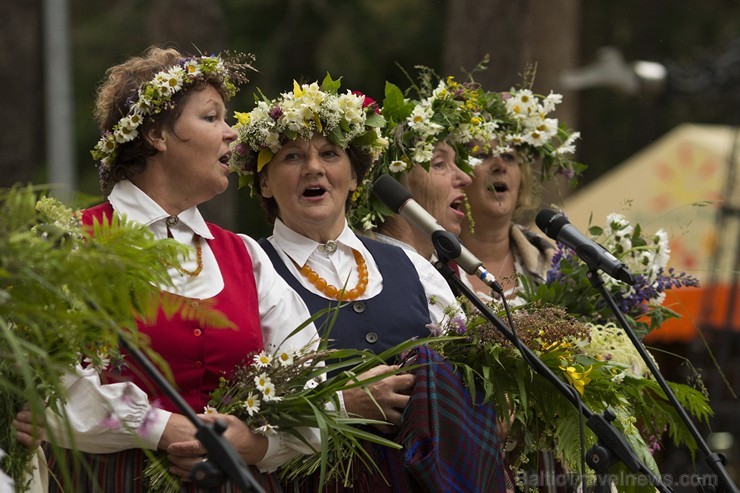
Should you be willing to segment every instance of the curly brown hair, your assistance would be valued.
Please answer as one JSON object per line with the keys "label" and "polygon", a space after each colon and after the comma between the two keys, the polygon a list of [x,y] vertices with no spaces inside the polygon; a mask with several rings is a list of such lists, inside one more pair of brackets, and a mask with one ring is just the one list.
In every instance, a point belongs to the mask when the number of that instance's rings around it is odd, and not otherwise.
{"label": "curly brown hair", "polygon": [[[94,111],[94,116],[102,133],[111,130],[117,122],[127,115],[130,105],[138,93],[138,89],[153,78],[157,73],[175,65],[187,56],[172,48],[163,48],[154,46],[147,49],[141,56],[133,57],[122,63],[107,69],[104,81],[98,88]],[[104,196],[108,196],[114,185],[123,179],[130,179],[145,170],[147,159],[158,152],[144,137],[152,128],[171,129],[182,112],[182,102],[188,98],[193,89],[197,91],[211,84],[226,102],[229,98],[229,93],[222,78],[215,76],[202,79],[188,88],[189,90],[176,93],[172,98],[173,108],[146,117],[137,137],[129,142],[121,144],[115,158],[108,167],[99,166],[101,190]]]}
{"label": "curly brown hair", "polygon": [[[373,158],[370,153],[353,145],[349,145],[345,150],[349,158],[353,170],[356,176],[358,185],[363,181],[367,173],[373,164]],[[267,221],[273,225],[275,220],[279,215],[279,208],[275,199],[265,197],[259,192],[256,194],[259,198],[262,207],[265,212]],[[260,190],[260,177],[266,168],[263,168],[263,170],[254,174],[253,179],[253,189],[258,191]],[[352,205],[352,193],[349,193],[345,202],[345,213],[349,210]]]}

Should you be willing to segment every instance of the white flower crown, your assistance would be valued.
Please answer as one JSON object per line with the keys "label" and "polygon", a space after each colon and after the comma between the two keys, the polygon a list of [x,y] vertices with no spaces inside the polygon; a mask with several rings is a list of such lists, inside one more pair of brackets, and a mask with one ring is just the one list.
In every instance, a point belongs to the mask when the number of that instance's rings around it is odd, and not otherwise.
{"label": "white flower crown", "polygon": [[240,186],[248,186],[253,195],[253,175],[261,170],[281,148],[286,139],[311,139],[315,132],[323,135],[333,143],[345,149],[350,145],[355,145],[370,154],[374,162],[387,147],[388,143],[382,136],[380,130],[385,124],[385,120],[376,111],[376,105],[363,95],[350,92],[339,94],[340,80],[332,80],[328,74],[320,86],[316,82],[300,85],[294,81],[293,91],[284,93],[274,100],[265,98],[249,113],[236,112],[237,123],[234,128],[239,136],[232,146],[233,150],[230,168],[240,176]]}
{"label": "white flower crown", "polygon": [[[452,76],[441,80],[429,67],[419,66],[419,82],[412,85],[422,97],[420,101],[405,99],[400,89],[388,82],[381,114],[390,122],[384,131],[390,142],[389,148],[381,160],[366,177],[356,193],[356,205],[350,213],[350,223],[356,228],[364,230],[373,229],[392,212],[371,194],[371,185],[378,176],[387,173],[397,177],[409,171],[415,163],[428,169],[434,147],[439,141],[445,141],[455,149],[457,166],[468,173],[487,156],[519,151],[529,160],[541,163],[540,181],[549,180],[554,174],[562,174],[574,182],[585,167],[572,159],[575,149],[574,143],[580,133],[567,131],[557,120],[548,116],[562,100],[562,96],[551,93],[546,98],[535,94],[529,89],[513,89],[507,92],[486,92],[475,81],[457,82]],[[499,144],[492,148],[494,141]]]}
{"label": "white flower crown", "polygon": [[127,114],[116,123],[110,131],[105,131],[91,153],[102,169],[109,168],[115,159],[120,145],[133,140],[139,135],[138,129],[144,122],[146,117],[155,115],[174,107],[172,99],[175,94],[190,87],[196,82],[211,78],[215,78],[222,82],[230,98],[236,93],[237,89],[232,79],[236,74],[230,64],[226,64],[220,56],[201,56],[181,59],[178,64],[158,73],[148,82],[141,85],[129,106]]}

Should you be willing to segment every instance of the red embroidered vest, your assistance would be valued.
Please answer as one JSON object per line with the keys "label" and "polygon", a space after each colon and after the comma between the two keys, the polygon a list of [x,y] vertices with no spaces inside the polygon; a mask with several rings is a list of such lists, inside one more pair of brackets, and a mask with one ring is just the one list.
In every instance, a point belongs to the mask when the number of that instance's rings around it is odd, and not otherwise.
{"label": "red embroidered vest", "polygon": [[[224,282],[224,289],[214,297],[214,308],[222,312],[233,322],[237,329],[205,327],[196,321],[182,319],[178,313],[168,320],[160,308],[156,323],[152,325],[139,324],[139,330],[150,338],[150,345],[169,365],[175,380],[176,388],[195,412],[202,412],[209,399],[209,395],[218,385],[220,376],[227,376],[249,353],[261,351],[264,346],[261,328],[256,287],[251,259],[242,240],[235,234],[208,223],[208,227],[215,239],[207,241],[217,260]],[[171,400],[165,397],[128,357],[127,366],[120,374],[107,373],[108,380],[128,380],[133,382],[147,393],[151,400],[160,399],[159,407],[174,412],[178,412]],[[95,218],[101,223],[103,217],[112,217],[113,209],[110,203],[104,203],[82,212],[82,223],[90,226]],[[185,303],[196,304],[201,300],[185,298]]]}

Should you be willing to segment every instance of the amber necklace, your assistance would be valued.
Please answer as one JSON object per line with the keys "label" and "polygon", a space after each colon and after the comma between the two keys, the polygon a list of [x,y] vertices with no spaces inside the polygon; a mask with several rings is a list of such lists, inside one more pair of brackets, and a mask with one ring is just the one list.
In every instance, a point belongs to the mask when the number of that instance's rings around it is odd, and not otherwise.
{"label": "amber necklace", "polygon": [[318,289],[330,298],[334,298],[340,301],[350,300],[351,301],[356,299],[365,292],[368,280],[368,272],[366,262],[359,251],[352,249],[353,254],[356,262],[359,279],[357,285],[352,289],[343,292],[336,287],[328,283],[325,279],[321,277],[312,269],[307,264],[301,267],[293,261],[296,266],[302,275]]}
{"label": "amber necklace", "polygon": [[181,274],[190,276],[191,277],[197,277],[201,272],[203,268],[202,252],[202,248],[200,238],[197,234],[193,234],[193,241],[195,242],[196,254],[197,265],[195,269],[191,271],[178,266],[175,267]]}

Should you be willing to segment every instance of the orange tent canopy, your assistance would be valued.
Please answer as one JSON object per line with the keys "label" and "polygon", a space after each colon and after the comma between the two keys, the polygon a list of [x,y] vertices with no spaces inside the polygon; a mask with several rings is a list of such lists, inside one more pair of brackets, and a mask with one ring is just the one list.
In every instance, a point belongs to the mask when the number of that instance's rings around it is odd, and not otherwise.
{"label": "orange tent canopy", "polygon": [[[735,183],[728,183],[730,177],[728,161],[736,134],[732,128],[724,126],[684,124],[676,128],[614,169],[565,199],[563,209],[572,224],[582,231],[587,231],[590,222],[604,226],[608,214],[614,212],[622,214],[633,224],[639,224],[644,230],[653,232],[662,229],[668,233],[671,252],[669,266],[698,278],[702,287],[667,290],[665,305],[682,315],[681,319],[667,321],[649,340],[681,341],[695,338],[697,326],[706,324],[719,328],[727,326],[740,331],[740,289],[731,290],[732,283],[738,281],[738,273],[733,271],[740,246],[740,215],[726,216],[721,224],[719,220],[722,204],[734,210],[740,210],[740,193],[731,193],[740,189],[737,182],[740,171],[735,174]],[[734,308],[730,314],[729,309],[731,294]]]}

